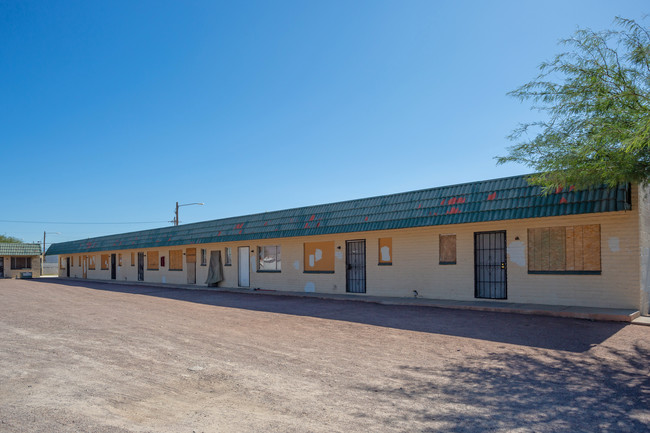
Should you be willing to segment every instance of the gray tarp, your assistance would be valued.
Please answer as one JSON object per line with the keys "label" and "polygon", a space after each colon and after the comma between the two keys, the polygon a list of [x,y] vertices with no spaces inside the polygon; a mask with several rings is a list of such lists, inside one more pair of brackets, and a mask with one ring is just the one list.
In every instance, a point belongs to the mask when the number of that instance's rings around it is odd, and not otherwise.
{"label": "gray tarp", "polygon": [[223,280],[223,268],[221,258],[221,251],[210,251],[210,260],[207,279],[205,283],[209,286],[216,286],[219,282]]}

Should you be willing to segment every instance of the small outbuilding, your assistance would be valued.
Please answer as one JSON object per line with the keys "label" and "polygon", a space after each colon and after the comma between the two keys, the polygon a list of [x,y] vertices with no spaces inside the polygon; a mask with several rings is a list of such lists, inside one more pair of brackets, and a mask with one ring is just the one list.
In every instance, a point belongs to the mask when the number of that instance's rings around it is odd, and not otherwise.
{"label": "small outbuilding", "polygon": [[0,278],[31,278],[40,276],[40,262],[41,248],[40,244],[10,243],[0,243]]}
{"label": "small outbuilding", "polygon": [[650,205],[644,188],[632,183],[612,188],[601,186],[580,191],[569,185],[547,194],[528,183],[526,175],[264,213],[53,244],[46,254],[59,254],[61,277],[182,284],[346,294],[444,299],[636,309],[648,315],[650,254]]}

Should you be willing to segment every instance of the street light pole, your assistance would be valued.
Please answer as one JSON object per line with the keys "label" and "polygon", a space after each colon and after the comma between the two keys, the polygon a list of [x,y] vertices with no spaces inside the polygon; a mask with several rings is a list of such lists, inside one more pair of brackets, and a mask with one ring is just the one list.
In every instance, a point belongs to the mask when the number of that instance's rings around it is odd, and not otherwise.
{"label": "street light pole", "polygon": [[175,215],[173,223],[174,223],[174,226],[178,226],[179,224],[179,207],[193,205],[204,205],[204,203],[195,203],[181,204],[180,206],[178,202],[176,202],[175,211]]}

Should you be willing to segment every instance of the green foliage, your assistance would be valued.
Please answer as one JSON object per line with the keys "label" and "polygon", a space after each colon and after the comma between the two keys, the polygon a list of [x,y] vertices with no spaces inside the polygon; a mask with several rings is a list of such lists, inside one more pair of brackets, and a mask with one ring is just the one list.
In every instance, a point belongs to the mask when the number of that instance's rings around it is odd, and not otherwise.
{"label": "green foliage", "polygon": [[578,189],[597,184],[615,185],[626,182],[648,182],[650,178],[650,31],[635,21],[617,17],[614,22],[618,29],[599,32],[581,29],[570,38],[560,42],[571,49],[558,55],[551,61],[540,64],[540,74],[535,79],[508,94],[523,101],[528,100],[533,102],[532,108],[546,114],[546,120],[520,125],[509,138],[518,144],[508,148],[509,155],[496,158],[498,163],[519,162],[534,168],[539,174],[531,176],[531,182],[542,186],[548,191],[558,186],[575,185]]}
{"label": "green foliage", "polygon": [[22,243],[24,242],[20,239],[15,237],[4,235],[0,235],[0,243]]}

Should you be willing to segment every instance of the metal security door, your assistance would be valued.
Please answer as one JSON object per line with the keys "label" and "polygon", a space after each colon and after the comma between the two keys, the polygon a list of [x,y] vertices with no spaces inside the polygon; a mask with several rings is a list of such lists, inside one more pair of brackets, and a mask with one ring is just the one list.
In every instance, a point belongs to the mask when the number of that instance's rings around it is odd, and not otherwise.
{"label": "metal security door", "polygon": [[365,240],[346,241],[346,291],[352,293],[366,293],[366,261]]}
{"label": "metal security door", "polygon": [[196,248],[188,248],[186,251],[186,255],[187,277],[187,284],[196,284]]}
{"label": "metal security door", "polygon": [[140,252],[138,254],[138,281],[144,281],[144,253]]}
{"label": "metal security door", "polygon": [[66,257],[66,276],[69,277],[70,277],[70,268],[71,266],[70,257]]}
{"label": "metal security door", "polygon": [[250,283],[250,262],[249,247],[248,246],[244,247],[238,247],[238,262],[239,276],[238,283],[240,287],[249,287]]}
{"label": "metal security door", "polygon": [[506,231],[496,231],[494,232],[478,232],[474,234],[475,275],[475,298],[501,299],[507,299],[507,280],[506,257]]}
{"label": "metal security door", "polygon": [[116,278],[116,254],[111,254],[111,279],[115,280]]}

